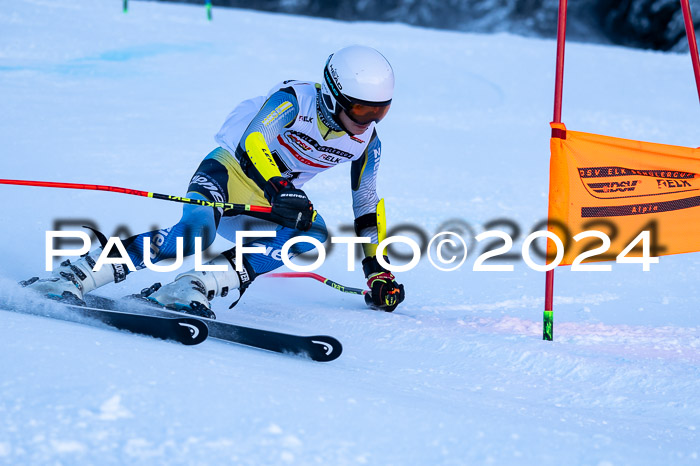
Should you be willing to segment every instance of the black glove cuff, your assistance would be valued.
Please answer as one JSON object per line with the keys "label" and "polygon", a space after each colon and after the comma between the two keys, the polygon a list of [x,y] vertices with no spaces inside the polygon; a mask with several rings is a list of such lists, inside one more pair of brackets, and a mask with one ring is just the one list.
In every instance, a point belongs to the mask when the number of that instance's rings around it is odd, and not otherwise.
{"label": "black glove cuff", "polygon": [[[366,279],[372,274],[378,273],[389,272],[378,263],[375,255],[371,257],[367,257],[362,261],[363,271]],[[388,256],[384,255],[384,260],[390,264]]]}
{"label": "black glove cuff", "polygon": [[359,217],[354,220],[354,226],[355,232],[357,236],[362,236],[361,231],[366,228],[371,227],[377,228],[377,215],[374,211],[373,213],[366,214]]}
{"label": "black glove cuff", "polygon": [[279,176],[271,177],[264,186],[263,191],[266,198],[271,203],[275,195],[281,191],[288,188],[293,187],[289,181],[283,177]]}

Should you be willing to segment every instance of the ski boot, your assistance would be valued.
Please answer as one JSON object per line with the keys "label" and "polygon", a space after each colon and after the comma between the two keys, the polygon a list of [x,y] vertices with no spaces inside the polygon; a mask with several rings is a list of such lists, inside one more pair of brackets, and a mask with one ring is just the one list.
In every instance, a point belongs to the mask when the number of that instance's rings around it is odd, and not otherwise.
{"label": "ski boot", "polygon": [[[216,315],[211,309],[210,301],[218,296],[223,297],[227,296],[230,291],[238,289],[241,296],[254,277],[250,274],[245,259],[243,269],[239,272],[235,271],[234,255],[233,250],[223,253],[206,264],[211,265],[227,265],[227,271],[198,271],[192,270],[178,275],[174,281],[163,286],[159,282],[141,291],[141,297],[166,308],[196,316],[215,319]],[[236,304],[238,300],[231,306]]]}
{"label": "ski boot", "polygon": [[62,262],[58,268],[54,270],[51,277],[41,279],[34,277],[20,282],[20,285],[51,299],[84,306],[83,296],[88,293],[108,283],[123,281],[126,277],[126,267],[121,264],[106,264],[98,271],[92,270],[103,248],[98,248],[72,263],[68,259]]}

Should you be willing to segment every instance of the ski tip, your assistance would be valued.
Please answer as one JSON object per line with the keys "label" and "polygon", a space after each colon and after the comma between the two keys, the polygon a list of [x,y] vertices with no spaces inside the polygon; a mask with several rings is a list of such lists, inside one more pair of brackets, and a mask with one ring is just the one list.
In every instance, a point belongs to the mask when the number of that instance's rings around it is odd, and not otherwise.
{"label": "ski tip", "polygon": [[181,337],[177,340],[185,345],[196,345],[201,343],[207,339],[208,335],[208,326],[203,322],[195,318],[176,318],[179,333]]}
{"label": "ski tip", "polygon": [[336,338],[329,336],[313,336],[308,338],[312,346],[309,356],[315,361],[320,362],[327,362],[335,360],[341,355],[343,350],[342,345]]}

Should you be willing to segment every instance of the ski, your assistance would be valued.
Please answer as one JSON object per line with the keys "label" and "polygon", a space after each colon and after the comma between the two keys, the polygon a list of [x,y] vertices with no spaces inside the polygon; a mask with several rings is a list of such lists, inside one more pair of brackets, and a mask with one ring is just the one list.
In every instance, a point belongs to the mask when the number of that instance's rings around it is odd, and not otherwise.
{"label": "ski", "polygon": [[105,325],[114,329],[176,342],[186,345],[196,345],[206,340],[209,332],[206,324],[200,320],[184,316],[157,316],[118,310],[110,310],[47,300],[45,303],[32,302],[25,305],[8,305],[6,310],[93,326],[101,326]]}
{"label": "ski", "polygon": [[[302,336],[265,330],[232,324],[202,317],[190,317],[205,323],[208,328],[210,338],[232,343],[240,344],[279,353],[303,356],[319,362],[328,362],[336,359],[342,354],[342,345],[336,338],[326,335]],[[88,295],[84,298],[89,305],[99,308],[113,310],[137,310],[146,314],[164,317],[182,316],[183,314],[141,301],[137,298],[127,298],[120,300],[116,300],[100,296]]]}

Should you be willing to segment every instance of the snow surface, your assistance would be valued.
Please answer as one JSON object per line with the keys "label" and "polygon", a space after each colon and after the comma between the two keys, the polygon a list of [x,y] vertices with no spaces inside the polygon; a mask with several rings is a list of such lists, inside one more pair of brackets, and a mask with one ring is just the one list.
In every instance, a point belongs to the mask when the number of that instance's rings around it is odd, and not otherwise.
{"label": "snow surface", "polygon": [[[226,299],[213,302],[220,320],[303,334],[330,334],[344,342],[344,353],[337,361],[325,364],[212,341],[192,347],[10,312],[0,312],[0,462],[11,464],[587,464],[697,464],[700,460],[700,326],[699,255],[667,256],[645,274],[638,265],[615,264],[611,273],[572,273],[567,267],[556,271],[555,342],[541,341],[544,276],[514,259],[515,272],[474,272],[471,267],[482,247],[475,247],[459,272],[439,272],[424,259],[413,271],[398,275],[408,299],[393,315],[369,311],[360,300],[309,280],[259,279],[232,312]],[[503,34],[485,35],[428,30],[395,24],[355,23],[222,9],[207,23],[203,7],[132,1],[125,16],[118,1],[16,0],[0,7],[0,177],[114,185],[181,196],[200,159],[214,148],[213,137],[228,112],[242,99],[262,94],[283,78],[318,80],[327,54],[352,42],[378,47],[394,65],[398,86],[390,115],[378,126],[384,149],[378,184],[391,224],[413,223],[432,235],[448,220],[468,222],[477,233],[493,219],[510,218],[526,233],[547,215],[549,125],[552,113],[555,42]],[[698,146],[700,113],[689,56],[568,43],[563,120],[572,129],[670,144]],[[44,234],[60,219],[90,219],[109,235],[124,225],[132,233],[173,224],[180,216],[179,204],[103,192],[0,186],[3,203],[0,234],[0,287],[4,296],[16,293],[11,283],[44,273]],[[307,185],[307,192],[335,234],[352,220],[347,166],[325,173]],[[117,298],[175,275],[144,271],[99,292]],[[345,271],[345,255],[334,251],[318,272],[348,286],[362,286],[362,273]],[[231,245],[217,240],[218,251]]]}

